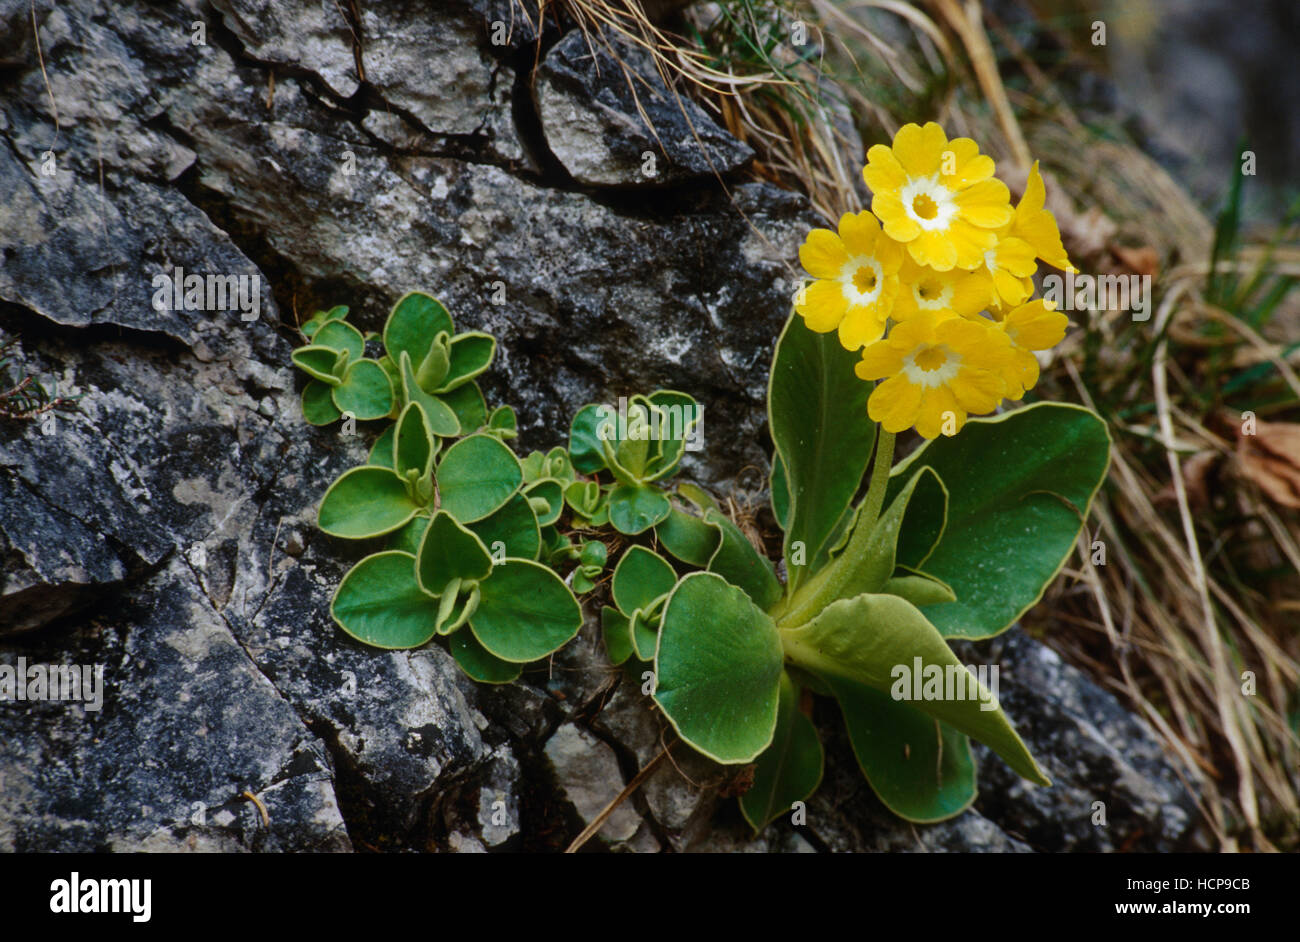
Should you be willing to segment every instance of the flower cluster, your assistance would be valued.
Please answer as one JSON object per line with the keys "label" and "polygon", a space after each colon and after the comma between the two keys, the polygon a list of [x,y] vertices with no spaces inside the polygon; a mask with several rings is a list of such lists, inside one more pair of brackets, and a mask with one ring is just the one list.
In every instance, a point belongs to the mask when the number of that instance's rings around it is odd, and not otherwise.
{"label": "flower cluster", "polygon": [[901,127],[890,146],[876,145],[869,149],[863,177],[873,194],[871,210],[842,216],[837,230],[814,229],[800,248],[801,263],[814,280],[801,291],[795,307],[810,329],[824,334],[834,330],[845,349],[863,351],[855,372],[865,381],[881,380],[868,399],[869,417],[894,433],[913,427],[925,438],[956,434],[970,414],[991,413],[1003,399],[1018,399],[1038,381],[1039,367],[1034,352],[1052,348],[1063,339],[1068,319],[1043,300],[1031,300],[1038,260],[1058,269],[1073,271],[1053,215],[1045,209],[1045,187],[1035,162],[1021,199],[1013,208],[1008,187],[994,176],[995,162],[966,137],[949,140],[939,124]]}

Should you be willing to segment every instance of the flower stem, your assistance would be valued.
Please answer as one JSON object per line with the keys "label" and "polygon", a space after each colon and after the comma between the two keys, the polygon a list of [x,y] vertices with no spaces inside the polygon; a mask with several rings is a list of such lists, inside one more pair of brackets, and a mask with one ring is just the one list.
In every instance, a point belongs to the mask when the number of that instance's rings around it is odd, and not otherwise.
{"label": "flower stem", "polygon": [[895,443],[895,434],[887,431],[882,428],[879,433],[875,458],[872,468],[871,478],[858,526],[865,522],[865,532],[869,533],[874,527],[882,510],[890,472],[892,466]]}
{"label": "flower stem", "polygon": [[865,556],[883,505],[893,458],[895,434],[881,430],[878,437],[875,457],[868,490],[847,545],[839,557],[816,574],[796,592],[788,607],[777,613],[778,626],[784,628],[798,627],[818,614],[822,609],[841,596],[847,582],[854,579],[854,563]]}

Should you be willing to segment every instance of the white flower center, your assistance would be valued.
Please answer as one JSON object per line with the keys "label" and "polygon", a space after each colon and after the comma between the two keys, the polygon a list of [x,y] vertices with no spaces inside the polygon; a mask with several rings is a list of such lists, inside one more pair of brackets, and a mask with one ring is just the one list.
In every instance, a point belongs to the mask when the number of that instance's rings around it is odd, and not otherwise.
{"label": "white flower center", "polygon": [[961,357],[947,346],[942,344],[921,346],[903,358],[903,372],[911,383],[926,389],[945,385],[959,372],[961,365]]}
{"label": "white flower center", "polygon": [[851,257],[841,270],[840,279],[843,295],[850,305],[867,306],[877,302],[881,294],[884,278],[882,267],[875,258],[863,256]]}
{"label": "white flower center", "polygon": [[953,192],[941,184],[937,174],[930,177],[912,179],[901,189],[900,196],[908,216],[920,225],[923,230],[932,231],[945,231],[956,214],[958,209]]}

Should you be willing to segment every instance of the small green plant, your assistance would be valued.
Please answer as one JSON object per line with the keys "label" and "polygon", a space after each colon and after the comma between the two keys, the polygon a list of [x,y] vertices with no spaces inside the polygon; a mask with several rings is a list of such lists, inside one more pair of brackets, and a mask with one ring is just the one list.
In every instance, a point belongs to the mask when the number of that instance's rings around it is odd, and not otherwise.
{"label": "small green plant", "polygon": [[37,377],[23,374],[11,375],[10,368],[15,358],[14,350],[18,343],[17,338],[7,338],[0,333],[0,419],[19,420],[30,420],[54,410],[73,408],[79,396],[64,397],[51,395]]}
{"label": "small green plant", "polygon": [[[523,464],[505,441],[516,436],[515,414],[507,407],[488,412],[475,378],[491,365],[496,341],[484,333],[455,334],[450,314],[433,297],[417,292],[402,297],[390,313],[382,337],[385,353],[381,359],[364,358],[364,335],[346,321],[346,307],[317,314],[303,326],[310,344],[294,351],[294,362],[312,376],[303,397],[304,414],[315,424],[324,424],[348,412],[358,419],[394,419],[375,440],[366,464],[343,473],[328,489],[319,506],[318,524],[325,533],[346,540],[387,540],[388,547],[365,557],[345,575],[332,600],[331,615],[346,633],[371,646],[393,649],[414,648],[442,636],[462,669],[478,681],[500,683],[517,679],[524,664],[547,656],[576,635],[583,620],[577,599],[553,567],[538,561],[545,548],[558,551],[553,525],[562,505],[562,488],[551,474],[565,478],[567,459],[553,466],[544,456],[530,455]],[[580,591],[588,590],[604,562],[599,553],[582,547],[574,577]],[[358,380],[359,368],[372,374]]]}
{"label": "small green plant", "polygon": [[[723,764],[754,763],[754,784],[739,801],[756,829],[811,795],[822,778],[822,750],[816,729],[800,706],[811,693],[837,701],[862,771],[886,806],[911,821],[936,821],[964,811],[975,797],[975,768],[967,737],[979,738],[1031,782],[1048,783],[992,696],[954,656],[947,640],[989,638],[1009,628],[1041,595],[1069,554],[1109,460],[1105,425],[1082,407],[1044,403],[967,424],[960,436],[933,440],[893,467],[891,436],[862,421],[871,387],[853,375],[855,356],[832,334],[813,333],[795,314],[778,341],[769,386],[769,420],[774,442],[771,504],[782,530],[786,579],[704,489],[683,481],[670,491],[661,486],[680,463],[693,422],[679,422],[677,438],[651,439],[651,416],[675,404],[699,413],[690,396],[661,392],[629,400],[626,423],[594,403],[578,411],[567,445],[517,458],[499,433],[514,421],[491,428],[486,408],[454,410],[456,433],[435,434],[425,406],[433,393],[408,369],[414,338],[398,351],[406,381],[392,386],[394,419],[377,438],[366,465],[347,471],[329,487],[318,509],[322,531],[345,540],[387,540],[387,547],[357,562],[336,590],[330,613],[348,635],[379,648],[413,648],[442,637],[462,670],[480,682],[507,683],[575,637],[584,619],[576,597],[596,588],[607,562],[606,543],[579,534],[609,530],[612,545],[633,536],[614,569],[600,623],[611,662],[654,670],[654,700],[685,742]],[[448,337],[450,319],[429,295],[410,294],[397,303],[383,335],[393,338],[413,307]]]}
{"label": "small green plant", "polygon": [[667,494],[654,484],[672,476],[678,468],[688,444],[702,417],[695,399],[681,392],[659,390],[647,396],[632,396],[623,411],[616,412],[610,405],[589,404],[580,409],[572,421],[569,451],[574,469],[592,475],[606,473],[612,480],[600,499],[593,488],[573,488],[570,503],[592,520],[606,518],[619,533],[635,536],[668,518],[672,508]]}
{"label": "small green plant", "polygon": [[[294,354],[318,385],[303,401],[317,416],[393,417],[365,465],[341,475],[320,503],[320,525],[328,534],[357,540],[392,535],[390,548],[361,560],[338,587],[331,612],[346,632],[379,647],[412,647],[444,635],[461,668],[478,680],[504,683],[575,636],[584,618],[573,593],[595,589],[607,560],[606,541],[571,535],[608,529],[609,545],[628,544],[615,566],[600,621],[610,661],[653,676],[653,700],[684,742],[721,764],[753,764],[753,784],[740,798],[742,812],[756,830],[808,799],[823,777],[823,748],[804,705],[819,695],[836,701],[861,770],[882,803],[909,821],[933,822],[960,814],[977,795],[970,737],[982,742],[1033,784],[1050,784],[997,703],[996,667],[971,672],[948,647],[952,639],[979,640],[1004,632],[1037,603],[1072,551],[1110,460],[1106,424],[1079,406],[1042,402],[984,419],[1005,400],[1021,400],[1040,377],[1036,354],[1061,342],[1069,320],[1044,299],[1032,300],[1037,260],[1071,271],[1036,165],[1015,208],[989,157],[932,123],[902,127],[891,145],[871,147],[863,177],[876,194],[872,212],[845,213],[836,230],[812,230],[799,253],[810,276],[776,345],[768,389],[772,512],[782,531],[782,572],[704,490],[687,482],[669,483],[702,430],[700,406],[687,394],[664,390],[580,408],[571,423],[568,446],[518,459],[505,442],[515,428],[513,412],[487,412],[472,380],[490,364],[495,344],[484,334],[455,334],[449,314],[427,294],[406,295],[393,310],[384,331],[385,357],[366,361],[362,335],[332,311],[312,319],[311,343]],[[925,442],[895,466],[895,435],[913,427]]]}

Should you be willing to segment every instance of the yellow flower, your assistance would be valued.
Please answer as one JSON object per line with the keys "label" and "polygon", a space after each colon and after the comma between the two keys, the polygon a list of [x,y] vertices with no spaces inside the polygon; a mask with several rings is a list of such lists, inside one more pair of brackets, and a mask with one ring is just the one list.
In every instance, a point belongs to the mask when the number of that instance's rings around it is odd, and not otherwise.
{"label": "yellow flower", "polygon": [[1001,401],[1013,360],[1009,336],[985,318],[941,318],[933,312],[922,312],[894,326],[887,339],[868,345],[854,371],[864,380],[884,379],[872,392],[868,402],[868,415],[888,432],[898,433],[913,425],[924,438],[957,434],[970,414],[991,413]]}
{"label": "yellow flower", "polygon": [[1039,363],[1033,352],[1052,348],[1064,338],[1068,320],[1066,315],[1053,309],[1049,302],[1038,299],[1012,309],[999,325],[1012,344],[1012,364],[1006,375],[1006,399],[1020,400],[1026,391],[1036,384],[1040,372]]}
{"label": "yellow flower", "polygon": [[900,287],[892,316],[897,321],[903,321],[922,311],[933,311],[942,319],[952,316],[974,317],[987,306],[989,290],[987,281],[978,274],[957,269],[944,272],[916,264],[909,256],[904,259],[899,275]]}
{"label": "yellow flower", "polygon": [[892,146],[876,145],[870,148],[863,178],[874,193],[872,207],[890,238],[905,244],[914,262],[945,272],[957,267],[972,271],[984,262],[984,253],[996,246],[996,230],[1013,222],[1008,187],[993,177],[995,166],[991,157],[979,154],[978,144],[966,137],[949,141],[940,125],[930,122],[923,127],[908,123],[895,135]]}
{"label": "yellow flower", "polygon": [[827,229],[814,229],[800,248],[799,255],[804,267],[816,280],[801,292],[795,306],[809,328],[822,334],[837,329],[840,342],[847,350],[855,350],[882,337],[898,291],[898,273],[904,254],[901,247],[885,235],[871,212],[864,211],[857,214],[845,213],[840,220],[838,233]]}
{"label": "yellow flower", "polygon": [[1036,256],[1052,267],[1067,271],[1077,271],[1067,257],[1056,221],[1051,212],[1045,209],[1045,187],[1036,160],[1028,176],[1025,191],[1016,208],[1010,232],[1012,236],[1022,240],[1029,245]]}
{"label": "yellow flower", "polygon": [[1025,302],[1034,292],[1032,276],[1036,270],[1035,253],[1032,247],[1022,239],[1007,235],[1008,228],[999,237],[995,246],[984,254],[983,263],[978,273],[990,295],[985,305],[1002,306],[1015,306]]}

